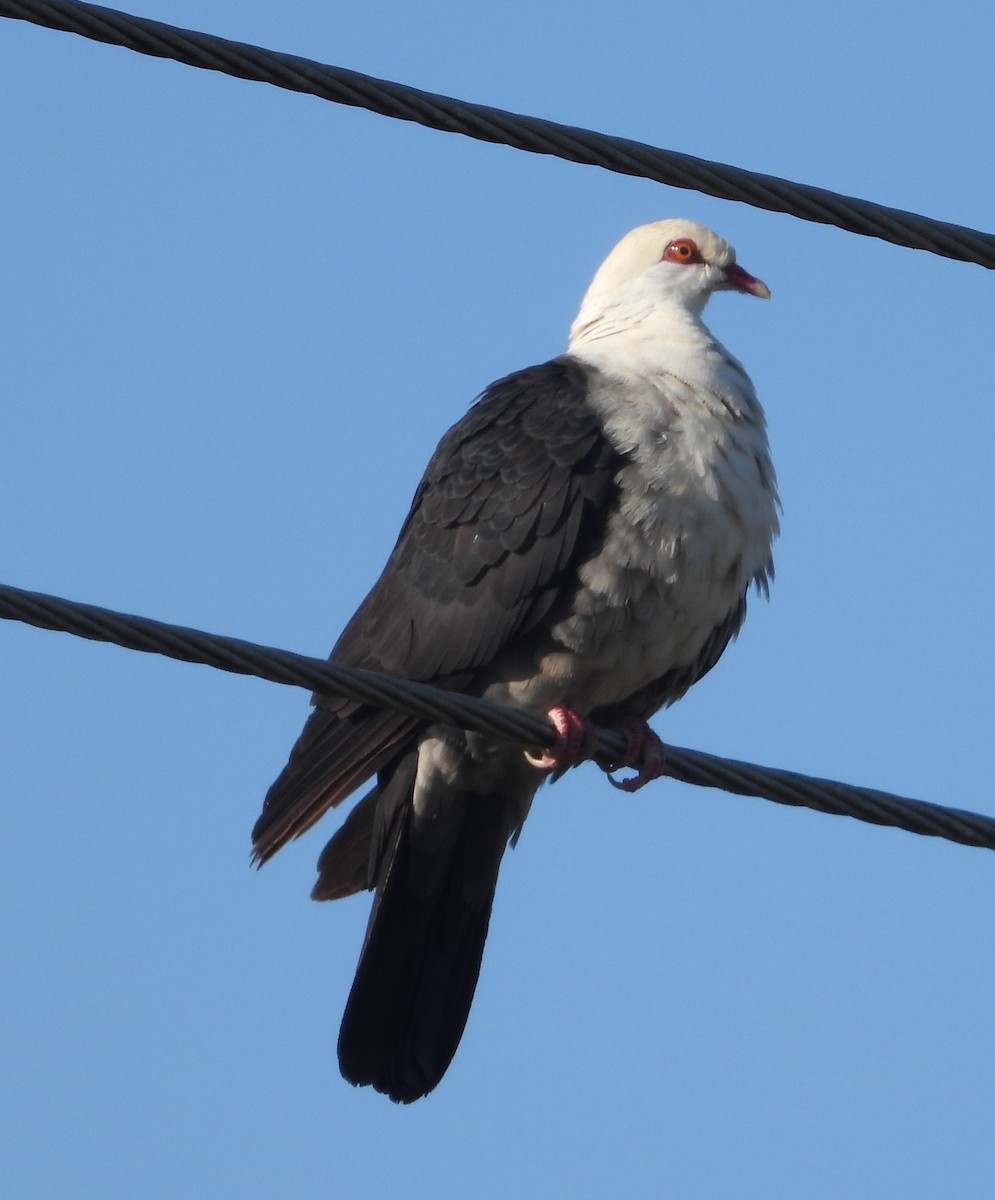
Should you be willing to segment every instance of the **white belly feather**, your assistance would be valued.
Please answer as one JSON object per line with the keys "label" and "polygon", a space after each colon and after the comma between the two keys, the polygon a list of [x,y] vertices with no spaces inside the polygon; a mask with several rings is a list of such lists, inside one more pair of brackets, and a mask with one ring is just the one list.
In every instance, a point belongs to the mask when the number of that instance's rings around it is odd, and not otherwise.
{"label": "white belly feather", "polygon": [[777,500],[762,411],[742,367],[715,342],[709,342],[706,379],[688,380],[668,372],[610,373],[591,355],[592,374],[588,402],[601,413],[609,439],[629,458],[619,475],[620,505],[612,515],[602,551],[581,569],[582,588],[572,614],[551,631],[561,650],[544,655],[537,676],[510,684],[505,697],[514,703],[540,707],[562,702],[586,711],[621,701],[675,668],[693,666],[713,631],[729,618],[752,582],[765,589],[771,569],[771,543],[777,531]]}

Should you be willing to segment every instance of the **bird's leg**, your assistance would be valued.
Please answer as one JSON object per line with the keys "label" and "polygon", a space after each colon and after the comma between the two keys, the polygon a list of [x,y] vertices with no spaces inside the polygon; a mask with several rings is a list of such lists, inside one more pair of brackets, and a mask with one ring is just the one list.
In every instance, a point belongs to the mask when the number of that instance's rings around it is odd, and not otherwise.
{"label": "bird's leg", "polygon": [[[630,793],[637,791],[648,783],[664,774],[666,755],[666,747],[660,738],[644,720],[630,719],[617,726],[618,731],[628,738],[625,754],[621,759],[608,762],[604,767],[610,783],[618,789]],[[613,772],[626,767],[637,770],[636,776],[621,780],[613,778]]]}
{"label": "bird's leg", "polygon": [[[616,725],[617,731],[627,737],[627,747],[622,759],[600,762],[612,786],[628,793],[635,792],[651,781],[663,775],[666,761],[666,747],[659,737],[644,720],[629,719]],[[613,772],[626,767],[637,770],[636,776],[621,780],[613,778]]]}
{"label": "bird's leg", "polygon": [[[595,728],[591,722],[566,706],[557,705],[547,711],[547,717],[556,729],[557,737],[554,743],[539,756],[525,751],[526,760],[536,768],[560,774],[570,767],[593,758],[605,772],[612,786],[629,793],[635,792],[648,783],[664,774],[667,747],[645,721],[630,718],[612,726],[627,739],[626,750],[620,759],[608,759],[598,754],[598,742]],[[613,773],[624,768],[632,768],[637,772],[635,776],[621,780],[613,778]]]}
{"label": "bird's leg", "polygon": [[593,725],[585,718],[563,705],[556,705],[547,710],[547,717],[556,729],[557,737],[554,743],[539,756],[525,751],[525,757],[530,764],[541,770],[561,772],[574,765],[591,758],[597,748],[597,740]]}

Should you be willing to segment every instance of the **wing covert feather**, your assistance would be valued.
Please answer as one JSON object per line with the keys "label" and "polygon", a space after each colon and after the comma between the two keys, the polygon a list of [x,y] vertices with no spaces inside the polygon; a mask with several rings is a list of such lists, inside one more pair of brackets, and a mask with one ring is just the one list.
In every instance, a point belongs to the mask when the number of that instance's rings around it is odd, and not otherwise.
{"label": "wing covert feather", "polygon": [[484,667],[508,643],[531,630],[571,588],[579,564],[595,550],[602,536],[621,459],[605,437],[597,415],[586,402],[587,369],[566,357],[515,374],[493,384],[443,439],[427,469],[385,570],[337,643],[333,659],[419,680],[445,679]]}

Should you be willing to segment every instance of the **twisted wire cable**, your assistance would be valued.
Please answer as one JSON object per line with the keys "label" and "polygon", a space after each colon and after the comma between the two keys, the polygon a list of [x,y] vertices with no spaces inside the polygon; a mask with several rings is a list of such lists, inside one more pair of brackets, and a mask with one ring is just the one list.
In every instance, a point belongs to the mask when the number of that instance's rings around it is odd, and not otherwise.
{"label": "twisted wire cable", "polygon": [[459,100],[291,55],[72,0],[0,0],[0,16],[18,19],[197,67],[269,84],[440,130],[638,177],[789,215],[951,258],[995,269],[995,235],[810,186],[622,138]]}
{"label": "twisted wire cable", "polygon": [[[541,749],[553,743],[556,733],[545,717],[460,694],[226,636],[217,635],[0,584],[0,617],[117,645],[328,694],[343,695],[374,706],[394,708],[417,717],[503,737],[533,749]],[[665,773],[678,780],[901,829],[972,846],[995,849],[995,818],[846,784],[718,757],[697,751],[668,745]],[[598,729],[599,750],[611,759],[624,756],[626,740],[616,731]]]}

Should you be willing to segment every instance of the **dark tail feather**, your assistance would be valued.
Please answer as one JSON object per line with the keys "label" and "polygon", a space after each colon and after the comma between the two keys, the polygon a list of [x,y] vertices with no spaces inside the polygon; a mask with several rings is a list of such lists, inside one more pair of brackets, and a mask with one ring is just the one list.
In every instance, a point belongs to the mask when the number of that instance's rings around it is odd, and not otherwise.
{"label": "dark tail feather", "polygon": [[381,863],[380,880],[366,939],[342,1023],[338,1045],[340,1069],[348,1082],[371,1086],[396,1101],[408,1103],[426,1095],[439,1083],[455,1054],[465,1026],[477,982],[500,863],[508,838],[503,802],[495,796],[461,795],[446,799],[450,814],[441,838],[437,819],[428,831],[413,814],[410,802],[396,807]]}
{"label": "dark tail feather", "polygon": [[311,892],[311,899],[319,901],[339,899],[373,887],[371,871],[371,844],[373,840],[381,788],[375,787],[359,801],[322,851],[318,861],[318,878]]}

